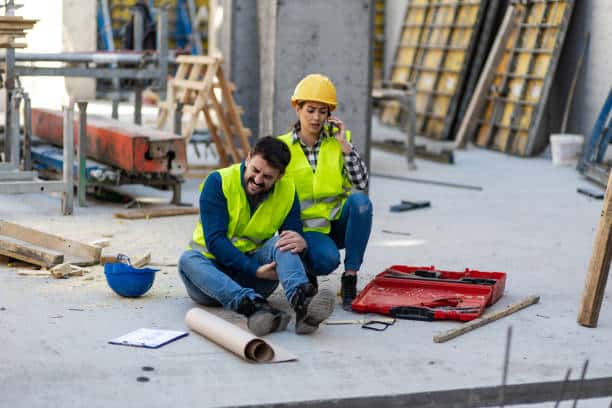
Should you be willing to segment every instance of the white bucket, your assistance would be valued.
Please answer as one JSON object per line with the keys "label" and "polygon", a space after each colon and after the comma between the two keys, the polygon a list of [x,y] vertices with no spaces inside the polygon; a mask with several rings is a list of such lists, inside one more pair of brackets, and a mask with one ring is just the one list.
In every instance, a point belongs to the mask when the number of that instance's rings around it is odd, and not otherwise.
{"label": "white bucket", "polygon": [[551,151],[553,164],[557,166],[572,165],[577,165],[581,155],[584,139],[583,135],[575,134],[552,134],[550,137]]}

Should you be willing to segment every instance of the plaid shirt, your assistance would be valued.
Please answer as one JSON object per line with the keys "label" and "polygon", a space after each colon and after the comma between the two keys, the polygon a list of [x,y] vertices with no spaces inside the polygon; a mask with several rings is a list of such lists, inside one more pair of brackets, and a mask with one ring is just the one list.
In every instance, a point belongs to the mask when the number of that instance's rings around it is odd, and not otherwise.
{"label": "plaid shirt", "polygon": [[[365,164],[354,147],[349,153],[344,154],[344,167],[343,172],[349,179],[353,187],[359,190],[365,190],[368,185],[368,172]],[[326,137],[334,137],[325,132],[322,133],[320,138],[316,142],[314,146],[310,147],[303,143],[294,129],[292,139],[293,143],[299,142],[314,172],[316,167],[322,139]]]}

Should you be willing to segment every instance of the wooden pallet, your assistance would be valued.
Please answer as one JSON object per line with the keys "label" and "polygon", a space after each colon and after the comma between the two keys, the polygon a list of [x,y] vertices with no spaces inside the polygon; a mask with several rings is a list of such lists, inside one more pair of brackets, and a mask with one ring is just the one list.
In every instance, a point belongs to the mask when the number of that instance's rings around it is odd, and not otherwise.
{"label": "wooden pallet", "polygon": [[[179,56],[177,60],[178,66],[175,77],[168,81],[167,99],[159,105],[157,128],[164,128],[169,118],[173,124],[177,104],[181,103],[183,117],[187,117],[188,123],[182,130],[182,137],[189,140],[193,134],[201,112],[204,116],[211,138],[216,146],[219,155],[221,167],[225,167],[231,162],[239,162],[243,160],[250,149],[249,138],[251,131],[243,126],[240,115],[242,109],[235,104],[232,94],[233,88],[225,78],[221,64],[221,59],[207,56]],[[239,146],[235,145],[237,139]]]}
{"label": "wooden pallet", "polygon": [[475,125],[473,131],[466,136],[480,146],[521,156],[537,155],[547,144],[548,135],[543,133],[540,128],[545,107],[574,4],[574,0],[538,1],[534,0],[524,4],[516,4],[520,17],[514,20],[512,28],[502,45],[504,51],[492,74],[492,86],[486,88],[484,95],[486,103],[469,118]]}
{"label": "wooden pallet", "polygon": [[[391,82],[414,82],[416,90],[417,133],[435,139],[449,139],[455,119],[458,105],[478,38],[478,34],[484,20],[488,0],[413,0],[408,4],[400,39],[390,77]],[[383,112],[382,123],[394,125],[398,122],[399,107],[393,103],[389,103]]]}

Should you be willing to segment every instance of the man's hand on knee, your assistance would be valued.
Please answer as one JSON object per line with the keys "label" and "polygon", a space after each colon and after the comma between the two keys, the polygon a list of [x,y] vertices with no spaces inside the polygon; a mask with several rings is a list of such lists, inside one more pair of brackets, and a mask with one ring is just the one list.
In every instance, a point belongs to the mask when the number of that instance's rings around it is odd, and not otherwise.
{"label": "man's hand on knee", "polygon": [[307,247],[306,241],[304,239],[300,234],[294,231],[289,230],[285,230],[280,233],[279,238],[275,245],[279,249],[282,251],[290,251],[293,253],[299,253],[305,250]]}

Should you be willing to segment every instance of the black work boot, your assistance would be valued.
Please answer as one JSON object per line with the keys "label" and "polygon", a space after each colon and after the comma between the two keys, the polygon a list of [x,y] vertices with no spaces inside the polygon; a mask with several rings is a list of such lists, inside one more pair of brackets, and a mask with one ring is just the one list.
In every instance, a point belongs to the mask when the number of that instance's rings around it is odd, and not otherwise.
{"label": "black work boot", "polygon": [[356,296],[357,292],[356,287],[357,279],[357,275],[347,275],[345,272],[341,277],[341,291],[342,305],[343,309],[347,311],[351,311],[352,307],[351,305]]}
{"label": "black work boot", "polygon": [[300,334],[309,334],[317,330],[319,324],[329,317],[332,314],[334,306],[334,294],[329,289],[324,288],[319,291],[310,283],[304,283],[298,287],[291,300],[291,304],[296,313],[295,333]]}
{"label": "black work boot", "polygon": [[285,330],[291,318],[289,314],[273,307],[266,300],[259,298],[252,300],[246,295],[241,301],[236,311],[248,318],[247,327],[257,336],[263,336],[273,332]]}
{"label": "black work boot", "polygon": [[319,285],[318,284],[317,276],[309,273],[307,272],[306,274],[309,281],[318,292]]}

